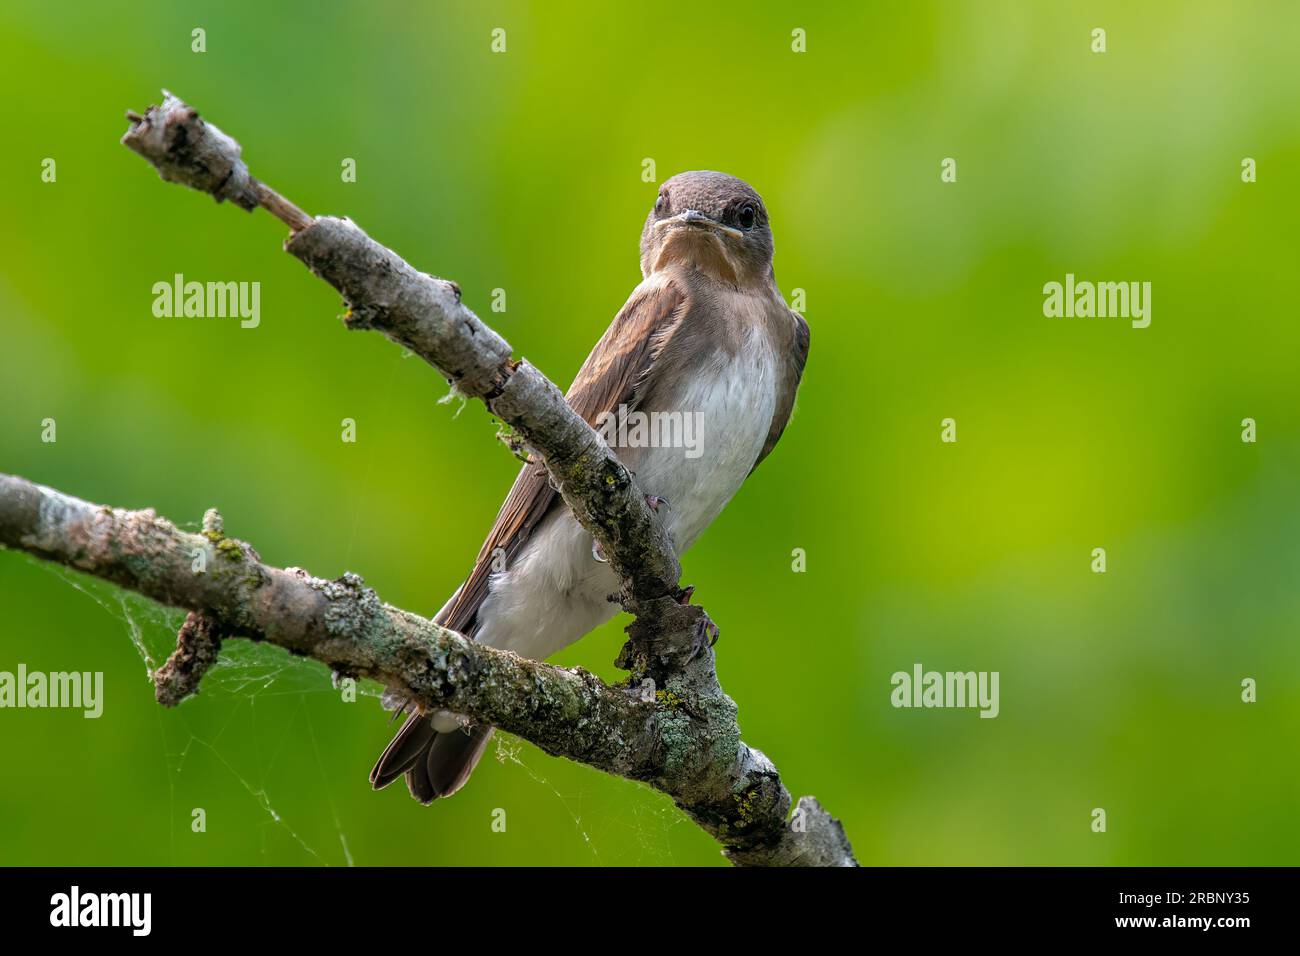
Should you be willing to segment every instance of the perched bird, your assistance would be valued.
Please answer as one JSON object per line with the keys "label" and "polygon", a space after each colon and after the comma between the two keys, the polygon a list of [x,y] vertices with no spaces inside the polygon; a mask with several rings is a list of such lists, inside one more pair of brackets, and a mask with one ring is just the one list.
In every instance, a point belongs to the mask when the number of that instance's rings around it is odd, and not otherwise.
{"label": "perched bird", "polygon": [[[665,521],[679,555],[689,548],[776,444],[790,418],[809,346],[809,329],[802,317],[788,308],[773,276],[773,235],[763,200],[747,183],[716,171],[680,173],[664,183],[640,236],[641,281],[583,364],[566,396],[571,408],[601,432]],[[438,623],[488,645],[543,660],[613,617],[618,581],[588,533],[573,518],[540,464],[528,463],[520,470],[468,577],[435,618]],[[411,794],[425,805],[462,787],[486,747],[493,728],[444,712],[413,711],[378,761],[369,778],[377,790],[405,774]]]}

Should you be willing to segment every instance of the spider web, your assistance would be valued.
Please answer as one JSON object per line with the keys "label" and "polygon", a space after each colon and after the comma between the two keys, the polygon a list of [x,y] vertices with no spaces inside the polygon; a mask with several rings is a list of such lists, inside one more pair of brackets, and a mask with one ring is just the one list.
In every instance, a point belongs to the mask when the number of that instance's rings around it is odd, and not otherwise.
{"label": "spider web", "polygon": [[[353,865],[354,860],[330,793],[319,745],[306,702],[308,694],[337,694],[319,665],[296,658],[275,647],[244,641],[225,642],[217,661],[203,679],[202,699],[231,704],[225,723],[215,736],[206,737],[195,732],[179,710],[177,722],[186,736],[177,747],[170,743],[160,707],[158,723],[162,755],[167,774],[173,825],[175,821],[177,788],[187,763],[196,752],[204,752],[226,771],[265,815],[267,824],[281,829],[313,862],[324,865]],[[225,756],[219,745],[223,733],[245,708],[255,712],[258,700],[295,696],[300,702],[286,728],[285,738],[300,726],[305,730],[322,782],[319,792],[324,795],[339,845],[338,852],[323,850],[305,840],[274,805],[264,779],[274,762],[274,753],[264,769],[263,779],[254,782]],[[185,612],[163,607],[145,599],[80,577],[60,567],[34,561],[35,565],[51,573],[91,600],[122,625],[143,666],[145,679],[151,684],[150,674],[164,661],[174,647],[175,635],[185,618]],[[379,697],[376,688],[358,685],[358,696]],[[171,844],[174,849],[176,826],[172,826]]]}
{"label": "spider web", "polygon": [[[169,843],[174,857],[178,824],[178,791],[187,766],[199,755],[212,760],[245,793],[264,817],[264,825],[279,831],[304,854],[305,862],[326,866],[355,866],[353,851],[330,793],[330,778],[311,716],[308,695],[339,695],[326,668],[318,663],[291,655],[272,645],[240,640],[224,641],[217,661],[202,680],[202,694],[164,719],[161,706],[156,709],[160,746],[168,783],[171,826]],[[672,863],[671,832],[685,821],[669,802],[631,782],[623,782],[634,791],[632,800],[622,804],[618,813],[599,813],[580,784],[576,794],[565,794],[525,757],[525,741],[498,730],[493,754],[500,765],[517,769],[561,808],[595,866],[607,864],[596,843],[592,825],[630,832],[636,863]],[[61,579],[120,623],[140,661],[145,679],[170,655],[185,614],[57,566],[31,559],[30,563]],[[312,793],[324,799],[324,807],[337,847],[307,838],[278,807],[267,781],[285,745],[304,734],[320,781]],[[257,722],[258,703],[296,698],[298,704],[287,721],[279,720],[281,736],[255,774],[240,769],[222,750],[222,737],[238,718]],[[185,707],[210,706],[224,704],[229,710],[215,735],[197,733],[185,716]],[[372,681],[357,682],[357,696],[380,701],[383,689]]]}
{"label": "spider web", "polygon": [[[171,805],[170,844],[175,859],[179,784],[187,765],[200,753],[216,762],[259,809],[266,827],[280,831],[305,854],[308,861],[320,865],[355,865],[354,855],[334,802],[318,736],[312,722],[308,695],[339,695],[325,666],[267,644],[233,639],[223,643],[216,663],[203,678],[201,696],[164,717],[161,707],[155,707]],[[630,831],[637,855],[630,863],[673,863],[671,833],[686,821],[667,799],[632,782],[620,781],[631,794],[619,794],[617,812],[593,802],[581,782],[575,795],[565,794],[525,758],[525,741],[499,731],[495,735],[495,757],[501,765],[518,770],[560,807],[596,866],[605,863],[593,837],[593,824],[616,831]],[[185,613],[54,565],[31,559],[31,563],[58,577],[91,600],[122,625],[143,666],[145,679],[171,654]],[[337,849],[305,838],[306,823],[296,828],[278,807],[267,783],[279,756],[299,731],[305,733],[320,781],[312,795],[324,797]],[[237,720],[248,719],[255,725],[259,739],[275,721],[257,722],[258,702],[283,704],[296,697],[298,704],[289,720],[281,722],[281,738],[254,774],[242,770],[222,751],[222,737]],[[230,708],[216,735],[197,734],[186,715],[186,706],[211,708],[220,703]],[[413,354],[405,350],[391,362],[378,406],[391,408],[397,375]],[[348,563],[360,527],[366,495],[358,493],[343,563]],[[357,696],[380,700],[383,689],[372,681],[357,682]],[[439,404],[459,403],[452,417],[458,417],[466,402],[454,389]],[[369,487],[377,458],[368,456],[360,485]],[[178,527],[195,532],[202,528],[198,522],[179,522]]]}

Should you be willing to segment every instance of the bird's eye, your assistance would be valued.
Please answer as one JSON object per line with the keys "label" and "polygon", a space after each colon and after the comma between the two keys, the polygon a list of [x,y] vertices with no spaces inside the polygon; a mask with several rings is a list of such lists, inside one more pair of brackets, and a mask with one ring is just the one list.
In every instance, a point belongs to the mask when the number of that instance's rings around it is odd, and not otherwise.
{"label": "bird's eye", "polygon": [[656,213],[661,216],[667,212],[669,205],[666,193],[660,193],[657,200],[654,208]]}
{"label": "bird's eye", "polygon": [[743,229],[749,229],[753,227],[756,217],[756,213],[754,208],[751,204],[746,204],[739,209],[738,218],[738,222]]}

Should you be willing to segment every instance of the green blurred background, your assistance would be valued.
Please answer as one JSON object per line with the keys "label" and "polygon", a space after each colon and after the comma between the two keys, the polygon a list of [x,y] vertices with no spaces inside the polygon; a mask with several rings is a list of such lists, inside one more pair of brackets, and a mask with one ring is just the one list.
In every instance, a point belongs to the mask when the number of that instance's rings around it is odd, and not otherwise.
{"label": "green blurred background", "polygon": [[[718,664],[748,740],[774,759],[794,794],[813,793],[844,822],[861,862],[875,864],[1277,864],[1297,861],[1300,519],[1296,301],[1300,8],[1288,3],[1072,3],[744,4],[10,3],[0,13],[3,129],[0,253],[0,468],[101,503],[154,508],[190,528],[211,505],[269,561],[329,576],[357,570],[391,603],[431,615],[465,573],[516,469],[485,411],[439,404],[446,384],[379,336],[345,332],[337,295],[280,250],[283,226],[165,183],[119,143],[124,118],[172,89],[241,141],[253,171],[311,212],[347,215],[420,268],[458,280],[469,304],[555,380],[565,385],[636,282],[638,230],[658,188],[640,175],[712,167],[750,180],[771,207],[782,290],[805,289],[813,345],[796,416],[780,447],[686,559],[686,577],[722,628]],[[97,722],[68,711],[0,711],[0,862],[8,864],[721,864],[718,848],[658,794],[505,740],[456,799],[422,809],[398,786],[373,794],[365,776],[391,730],[372,695],[345,704],[320,666],[237,644],[197,698],[170,712],[154,704],[142,656],[165,657],[181,616],[15,554],[0,555],[0,670],[103,670],[107,709]],[[929,669],[1000,671],[1001,715],[892,709],[889,676],[920,661]],[[1152,281],[1152,324],[1043,317],[1041,287],[1069,272],[1082,279]],[[153,318],[151,285],[180,272],[191,280],[260,280],[262,322]],[[622,618],[560,656],[612,678]],[[1108,573],[1090,572],[1092,548],[1108,549]],[[958,182],[940,183],[942,158],[957,158]],[[1242,678],[1258,680],[1258,703],[1240,702]],[[1107,29],[1108,53],[1090,52],[1092,28]],[[944,417],[957,419],[958,443],[939,442]],[[342,418],[358,421],[357,444],[340,442]],[[1108,833],[1090,831],[1092,808],[1107,809]],[[192,28],[207,29],[207,53],[190,52]],[[341,183],[342,158],[357,160],[357,183]],[[490,312],[491,289],[507,290],[507,312]],[[494,27],[507,30],[507,53],[489,51]],[[40,442],[45,417],[57,419],[58,443]],[[42,158],[57,160],[57,183],[41,182]],[[1246,416],[1258,421],[1259,442],[1240,441]],[[1246,156],[1258,161],[1258,183],[1240,181]],[[792,29],[807,30],[807,53],[791,52]],[[207,811],[207,832],[190,832],[194,807]],[[792,549],[806,549],[807,572],[792,572]],[[507,810],[507,832],[492,832],[493,809]]]}

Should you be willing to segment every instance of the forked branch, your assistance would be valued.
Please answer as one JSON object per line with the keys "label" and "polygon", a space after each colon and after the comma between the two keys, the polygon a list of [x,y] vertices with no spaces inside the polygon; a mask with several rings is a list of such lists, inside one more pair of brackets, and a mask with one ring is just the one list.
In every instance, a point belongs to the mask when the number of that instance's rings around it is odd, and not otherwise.
{"label": "forked branch", "polygon": [[15,477],[0,475],[0,544],[107,579],[166,605],[190,610],[175,653],[155,675],[159,701],[173,704],[196,689],[223,639],[266,641],[319,661],[341,674],[403,688],[421,706],[466,714],[529,740],[544,750],[666,792],[741,865],[857,865],[842,828],[812,797],[802,798],[790,816],[791,799],[771,761],[741,741],[735,706],[718,685],[712,650],[698,639],[711,624],[701,607],[685,604],[673,543],[631,475],[590,426],[568,407],[559,389],[528,363],[514,360],[510,346],[464,305],[456,284],[421,273],[346,219],[310,216],[250,175],[237,143],[169,93],[162,106],[127,115],[133,124],[122,141],[156,166],[161,176],[251,210],[261,205],[292,229],[285,248],[345,296],[348,328],[376,329],[432,364],[460,393],[480,400],[511,427],[546,468],[573,514],[596,539],[622,582],[620,601],[636,617],[618,664],[631,672],[628,683],[611,688],[583,670],[567,670],[474,643],[419,616],[389,607],[353,573],[332,582],[263,564],[250,545],[227,536],[214,512],[207,515],[202,534],[185,533],[150,511],[126,511],[98,506]]}

